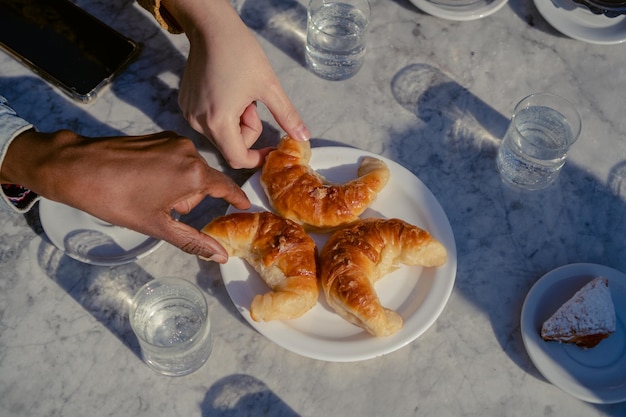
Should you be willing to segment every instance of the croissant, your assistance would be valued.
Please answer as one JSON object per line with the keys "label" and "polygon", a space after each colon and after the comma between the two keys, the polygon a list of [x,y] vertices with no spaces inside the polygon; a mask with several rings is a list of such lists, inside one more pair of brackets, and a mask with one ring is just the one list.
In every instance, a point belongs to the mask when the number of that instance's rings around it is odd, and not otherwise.
{"label": "croissant", "polygon": [[277,149],[268,155],[262,169],[260,182],[274,210],[281,216],[295,221],[310,230],[329,230],[352,222],[370,206],[387,183],[390,175],[387,165],[381,160],[370,157],[363,157],[357,173],[358,177],[344,184],[332,184],[308,166],[311,156],[310,142],[295,140],[286,135],[281,140]]}
{"label": "croissant", "polygon": [[352,225],[334,232],[321,250],[319,264],[321,285],[328,304],[342,317],[348,321],[361,327],[371,334],[378,337],[391,335],[403,327],[403,319],[399,314],[382,306],[374,288],[374,283],[386,274],[402,264],[429,267],[441,266],[446,262],[447,252],[444,246],[423,229],[398,219],[388,219],[370,218],[357,221]]}
{"label": "croissant", "polygon": [[258,321],[280,320],[297,318],[307,312],[317,303],[319,292],[316,263],[316,244],[301,226],[292,221],[284,219],[270,212],[260,212],[256,213],[234,213],[216,218],[204,227],[202,231],[217,240],[227,251],[230,256],[242,258],[254,268],[271,290],[264,294],[257,294],[251,302],[250,313],[253,320]]}

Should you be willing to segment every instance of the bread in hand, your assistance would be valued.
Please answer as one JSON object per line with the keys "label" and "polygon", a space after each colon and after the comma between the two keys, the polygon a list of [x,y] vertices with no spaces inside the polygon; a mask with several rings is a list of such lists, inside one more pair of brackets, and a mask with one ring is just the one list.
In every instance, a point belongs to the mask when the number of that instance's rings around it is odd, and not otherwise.
{"label": "bread in hand", "polygon": [[260,182],[274,210],[281,216],[295,221],[310,230],[329,230],[356,220],[374,201],[379,193],[387,183],[390,175],[387,165],[381,160],[370,157],[363,158],[358,169],[356,178],[344,184],[332,184],[310,167],[311,149],[308,141],[297,141],[285,135],[281,140],[277,149],[268,155],[262,169]]}
{"label": "bread in hand", "polygon": [[250,313],[253,320],[260,321],[291,319],[299,317],[308,311],[317,303],[319,291],[316,264],[316,244],[300,225],[269,212],[258,212],[256,213],[234,213],[216,218],[201,230],[217,240],[226,250],[230,256],[242,258],[256,270],[270,289],[268,293],[255,295],[250,307]]}
{"label": "bread in hand", "polygon": [[447,252],[444,246],[423,229],[398,219],[390,219],[368,218],[354,223],[333,233],[320,252],[320,279],[322,288],[328,303],[338,314],[348,321],[361,327],[373,335],[378,337],[391,335],[401,329],[404,321],[398,313],[382,306],[374,288],[374,283],[401,264],[434,267],[442,265],[446,262]]}

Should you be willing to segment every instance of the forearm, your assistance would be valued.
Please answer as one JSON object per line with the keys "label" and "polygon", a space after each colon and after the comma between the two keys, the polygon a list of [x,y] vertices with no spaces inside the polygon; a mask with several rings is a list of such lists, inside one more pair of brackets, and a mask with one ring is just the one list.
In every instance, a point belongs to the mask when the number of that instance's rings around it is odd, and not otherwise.
{"label": "forearm", "polygon": [[239,28],[245,26],[236,11],[228,0],[155,0],[160,2],[160,10],[166,10],[177,23],[182,30],[189,38],[196,32],[226,35],[230,32]]}
{"label": "forearm", "polygon": [[[235,17],[237,14],[228,0],[137,0],[138,4],[152,14],[157,22],[165,29],[172,33],[180,33],[184,32],[188,33],[194,27],[205,27],[205,24],[210,23],[212,28],[217,22],[219,24],[226,16]],[[210,22],[204,19],[211,16],[215,18]]]}

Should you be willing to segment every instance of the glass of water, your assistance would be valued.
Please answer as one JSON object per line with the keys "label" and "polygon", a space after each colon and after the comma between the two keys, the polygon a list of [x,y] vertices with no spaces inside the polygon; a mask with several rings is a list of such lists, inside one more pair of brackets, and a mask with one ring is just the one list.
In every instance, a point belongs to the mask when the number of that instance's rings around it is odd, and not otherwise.
{"label": "glass of water", "polygon": [[510,124],[500,145],[497,157],[497,166],[502,180],[508,185],[527,190],[538,190],[546,188],[555,182],[566,160],[569,149],[577,140],[581,131],[581,119],[575,107],[566,100],[556,95],[548,93],[537,93],[524,98],[515,106]]}
{"label": "glass of water", "polygon": [[307,64],[311,71],[323,78],[330,80],[343,80],[351,77],[358,72],[363,63],[366,47],[367,30],[370,18],[370,6],[367,0],[309,0],[307,12],[307,35],[305,52]]}
{"label": "glass of water", "polygon": [[142,358],[144,362],[158,372],[169,376],[180,376],[188,374],[200,368],[206,361],[211,353],[212,345],[207,303],[201,290],[190,282],[183,279],[166,277],[153,280],[144,285],[134,296],[129,313],[130,324],[140,344]]}

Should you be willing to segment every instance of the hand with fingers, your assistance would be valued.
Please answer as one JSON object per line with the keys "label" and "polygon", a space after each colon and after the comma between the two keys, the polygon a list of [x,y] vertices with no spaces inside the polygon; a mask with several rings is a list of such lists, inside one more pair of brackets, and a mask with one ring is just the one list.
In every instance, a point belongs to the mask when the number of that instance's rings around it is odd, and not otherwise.
{"label": "hand with fingers", "polygon": [[250,203],[244,192],[226,175],[210,167],[196,149],[192,141],[173,132],[162,132],[150,135],[97,138],[86,138],[66,129],[45,134],[32,129],[18,135],[10,144],[0,170],[0,179],[3,184],[19,184],[46,198],[77,208],[110,223],[125,227],[166,241],[189,253],[220,262],[226,262],[228,255],[224,248],[213,239],[190,226],[175,220],[170,213],[187,214],[207,196],[224,199],[237,208],[247,209]]}
{"label": "hand with fingers", "polygon": [[284,131],[296,140],[308,140],[310,135],[304,123],[283,89],[259,43],[227,0],[163,0],[163,4],[184,30],[190,42],[190,50],[180,87],[179,104],[191,126],[211,140],[233,168],[253,168],[262,164],[265,156],[271,149],[250,149],[262,133],[262,125],[255,103],[260,102],[264,104]]}

